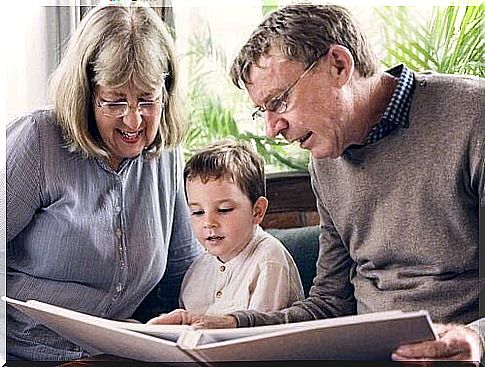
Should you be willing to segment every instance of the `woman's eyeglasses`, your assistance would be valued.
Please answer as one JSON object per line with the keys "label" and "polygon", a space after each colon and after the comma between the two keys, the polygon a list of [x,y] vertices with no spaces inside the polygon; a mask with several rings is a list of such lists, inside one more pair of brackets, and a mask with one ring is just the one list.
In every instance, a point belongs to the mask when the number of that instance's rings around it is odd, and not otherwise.
{"label": "woman's eyeglasses", "polygon": [[130,106],[128,102],[124,101],[111,102],[109,101],[100,100],[96,98],[95,105],[101,109],[104,115],[108,117],[121,118],[127,115],[131,108],[136,108],[140,115],[147,116],[152,116],[159,112],[158,111],[160,107],[160,97],[152,101],[142,101],[138,102],[136,107]]}
{"label": "woman's eyeglasses", "polygon": [[262,106],[257,106],[251,115],[253,120],[261,118],[266,111],[274,112],[280,114],[284,113],[287,109],[288,105],[287,100],[293,90],[304,77],[304,76],[308,74],[317,63],[319,61],[319,57],[306,69],[303,72],[285,91],[278,96],[271,99],[266,103]]}

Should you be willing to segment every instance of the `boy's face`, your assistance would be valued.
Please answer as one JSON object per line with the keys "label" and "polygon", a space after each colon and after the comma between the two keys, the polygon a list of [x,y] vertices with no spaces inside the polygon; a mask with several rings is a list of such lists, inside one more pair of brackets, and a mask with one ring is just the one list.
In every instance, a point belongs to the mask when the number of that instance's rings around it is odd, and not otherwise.
{"label": "boy's face", "polygon": [[267,207],[267,199],[261,196],[254,205],[248,197],[241,191],[237,185],[230,180],[222,179],[210,180],[204,184],[198,177],[186,181],[186,187],[188,202],[191,214],[192,225],[199,242],[211,255],[216,256],[225,263],[238,255],[251,239],[256,225],[262,221]]}

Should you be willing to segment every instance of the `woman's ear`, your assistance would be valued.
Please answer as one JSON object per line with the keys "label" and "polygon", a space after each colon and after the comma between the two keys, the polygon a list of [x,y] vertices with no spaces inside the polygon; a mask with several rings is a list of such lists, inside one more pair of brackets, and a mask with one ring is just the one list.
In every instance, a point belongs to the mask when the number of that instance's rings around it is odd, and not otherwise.
{"label": "woman's ear", "polygon": [[253,206],[253,224],[260,224],[264,218],[266,211],[268,207],[268,201],[266,197],[262,196],[260,196],[256,201]]}
{"label": "woman's ear", "polygon": [[327,53],[326,57],[330,66],[331,74],[332,78],[336,83],[337,85],[342,86],[348,83],[353,74],[354,70],[354,60],[352,55],[349,50],[345,47],[340,45],[332,45]]}

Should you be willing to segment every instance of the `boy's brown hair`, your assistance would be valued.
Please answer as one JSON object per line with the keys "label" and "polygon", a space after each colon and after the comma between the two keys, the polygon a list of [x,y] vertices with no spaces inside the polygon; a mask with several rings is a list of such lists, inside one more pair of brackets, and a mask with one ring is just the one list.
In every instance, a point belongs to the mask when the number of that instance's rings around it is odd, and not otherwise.
{"label": "boy's brown hair", "polygon": [[264,160],[252,147],[249,143],[230,140],[216,142],[209,145],[192,156],[186,164],[184,171],[184,182],[198,178],[204,183],[208,182],[209,180],[228,179],[232,180],[251,201],[254,204],[260,196],[266,196],[266,186],[264,170]]}

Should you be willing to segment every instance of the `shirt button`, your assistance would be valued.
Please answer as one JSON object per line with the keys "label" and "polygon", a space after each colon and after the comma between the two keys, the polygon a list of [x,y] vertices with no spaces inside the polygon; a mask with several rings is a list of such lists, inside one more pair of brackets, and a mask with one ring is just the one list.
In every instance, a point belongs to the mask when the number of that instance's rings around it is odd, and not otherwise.
{"label": "shirt button", "polygon": [[224,272],[226,269],[225,265],[221,265],[220,268],[220,272]]}
{"label": "shirt button", "polygon": [[121,283],[118,283],[116,289],[116,290],[118,293],[122,291],[123,287]]}
{"label": "shirt button", "polygon": [[222,293],[223,292],[220,291],[216,292],[216,298],[218,298],[218,299],[222,297]]}
{"label": "shirt button", "polygon": [[120,206],[116,206],[115,208],[115,212],[117,213],[121,212],[121,207]]}
{"label": "shirt button", "polygon": [[[118,228],[116,231],[116,235],[119,239],[121,237],[122,233],[121,229]],[[120,207],[117,207],[117,211],[118,209]]]}

